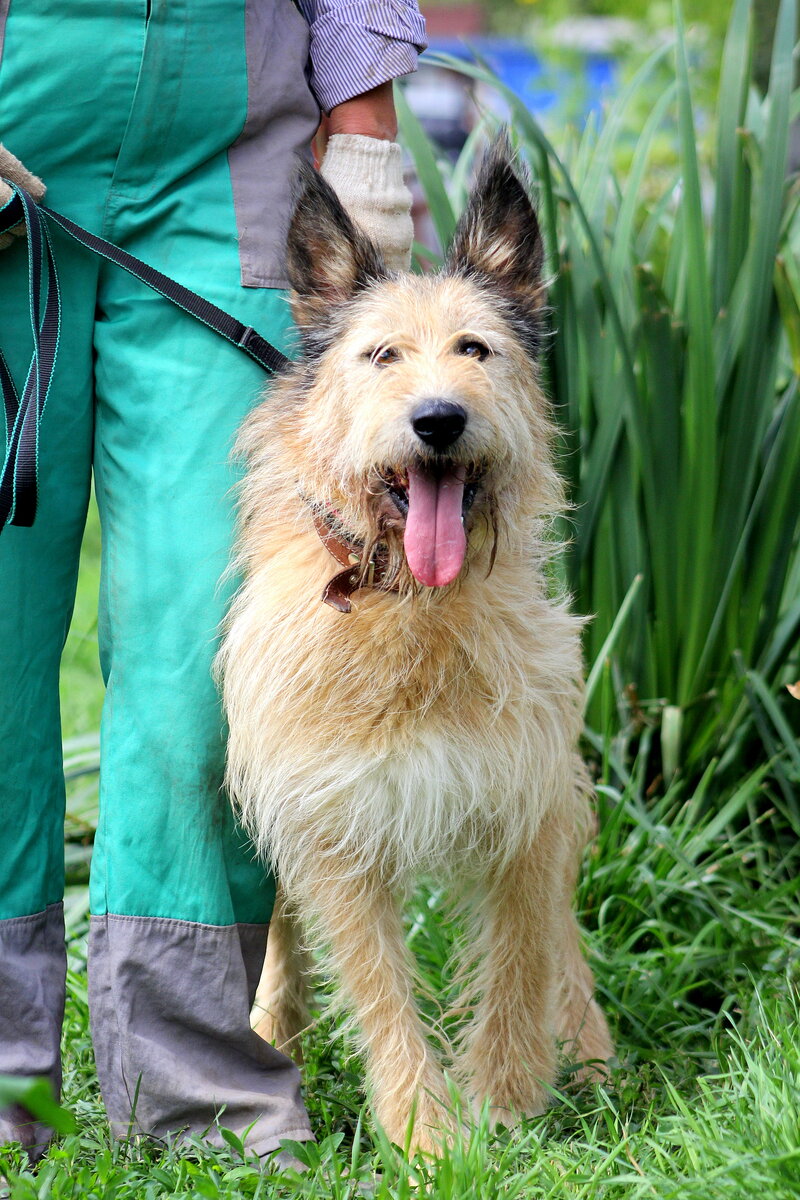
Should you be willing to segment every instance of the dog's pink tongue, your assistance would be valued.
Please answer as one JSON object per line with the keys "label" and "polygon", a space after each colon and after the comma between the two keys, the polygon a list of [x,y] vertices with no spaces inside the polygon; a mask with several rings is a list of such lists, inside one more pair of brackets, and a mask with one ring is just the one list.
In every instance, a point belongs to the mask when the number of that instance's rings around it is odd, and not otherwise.
{"label": "dog's pink tongue", "polygon": [[461,570],[466,550],[466,538],[462,520],[462,505],[465,477],[465,469],[457,468],[438,477],[416,468],[408,468],[408,510],[404,538],[404,545],[409,568],[418,581],[430,587],[442,587],[453,581]]}

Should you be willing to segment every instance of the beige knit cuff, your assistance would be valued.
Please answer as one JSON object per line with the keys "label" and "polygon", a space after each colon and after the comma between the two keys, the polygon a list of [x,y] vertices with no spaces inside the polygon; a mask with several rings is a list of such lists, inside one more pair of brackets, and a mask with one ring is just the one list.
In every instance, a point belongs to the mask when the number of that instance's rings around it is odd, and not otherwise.
{"label": "beige knit cuff", "polygon": [[412,197],[403,180],[402,155],[399,144],[356,134],[337,134],[330,137],[321,169],[322,175],[333,188],[349,216],[382,250],[387,267],[394,271],[409,270],[414,229],[410,213]]}

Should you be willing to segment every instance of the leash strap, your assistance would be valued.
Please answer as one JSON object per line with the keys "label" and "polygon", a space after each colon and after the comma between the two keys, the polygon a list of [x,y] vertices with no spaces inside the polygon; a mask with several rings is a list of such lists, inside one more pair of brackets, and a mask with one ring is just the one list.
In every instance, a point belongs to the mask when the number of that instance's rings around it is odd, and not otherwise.
{"label": "leash strap", "polygon": [[291,361],[256,331],[217,306],[122,249],[79,226],[58,212],[36,203],[24,189],[6,180],[14,194],[0,212],[0,234],[24,222],[27,234],[33,355],[21,399],[0,350],[0,379],[5,415],[5,453],[0,481],[0,532],[6,524],[32,526],[36,513],[38,493],[38,449],[39,429],[57,357],[61,318],[60,290],[47,222],[52,221],[81,245],[119,266],[246,353],[269,373],[281,372]]}
{"label": "leash strap", "polygon": [[5,451],[0,479],[0,530],[8,523],[20,526],[31,526],[35,519],[38,495],[38,453],[40,421],[45,407],[57,355],[60,330],[60,293],[49,235],[33,200],[23,189],[15,188],[15,195],[0,211],[0,233],[24,221],[27,233],[30,314],[33,339],[33,355],[20,398],[4,357],[0,351],[0,386],[3,396],[5,423]]}

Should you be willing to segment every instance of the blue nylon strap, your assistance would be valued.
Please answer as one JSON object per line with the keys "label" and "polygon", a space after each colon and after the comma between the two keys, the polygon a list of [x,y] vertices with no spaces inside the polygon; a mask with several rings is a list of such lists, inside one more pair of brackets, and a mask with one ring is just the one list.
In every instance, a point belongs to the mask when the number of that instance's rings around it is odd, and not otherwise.
{"label": "blue nylon strap", "polygon": [[115,263],[235,345],[271,373],[282,371],[291,361],[252,328],[159,271],[45,206],[38,205],[24,189],[7,180],[14,195],[0,210],[0,234],[24,222],[27,236],[29,268],[29,297],[34,351],[21,399],[0,350],[0,381],[5,417],[5,452],[0,479],[0,531],[8,524],[30,527],[35,519],[38,495],[38,448],[39,430],[57,358],[61,316],[60,289],[47,222],[52,221],[86,248]]}

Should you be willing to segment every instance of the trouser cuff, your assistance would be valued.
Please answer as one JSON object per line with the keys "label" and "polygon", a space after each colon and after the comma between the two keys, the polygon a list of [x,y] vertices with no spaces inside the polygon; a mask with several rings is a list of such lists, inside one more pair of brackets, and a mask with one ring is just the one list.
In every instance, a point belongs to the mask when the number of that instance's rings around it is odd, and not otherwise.
{"label": "trouser cuff", "polygon": [[282,1138],[308,1139],[312,1136],[300,1094],[299,1072],[294,1064],[251,1030],[249,1015],[265,953],[267,926],[242,924],[220,927],[172,919],[110,915],[91,918],[89,946],[89,989],[92,1032],[99,1078],[113,1132],[124,1137],[130,1130],[161,1138],[194,1133],[220,1143],[218,1125],[234,1131],[258,1154],[277,1148]]}
{"label": "trouser cuff", "polygon": [[[46,1077],[58,1098],[61,1081],[60,1042],[63,1016],[66,969],[63,906],[59,902],[38,913],[0,921],[0,1075]],[[35,1158],[43,1152],[51,1135],[50,1129],[38,1122],[22,1107],[14,1105],[0,1113],[0,1145],[19,1140]]]}

